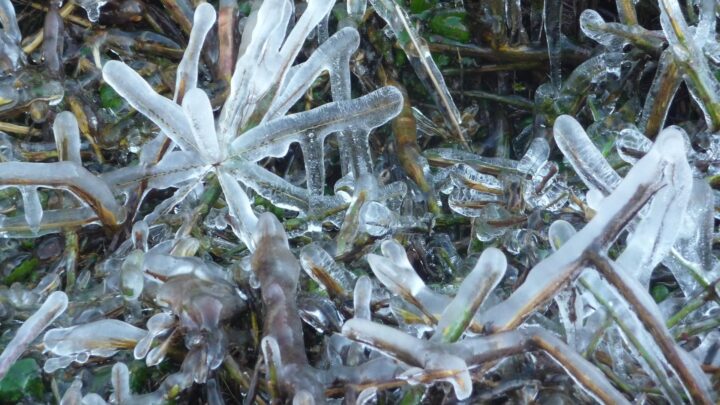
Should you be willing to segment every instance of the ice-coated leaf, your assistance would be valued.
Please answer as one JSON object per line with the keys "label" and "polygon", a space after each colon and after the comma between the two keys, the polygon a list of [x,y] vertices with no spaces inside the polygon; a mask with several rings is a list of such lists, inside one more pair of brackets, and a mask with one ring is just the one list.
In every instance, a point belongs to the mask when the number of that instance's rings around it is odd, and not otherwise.
{"label": "ice-coated leaf", "polygon": [[255,227],[257,223],[257,218],[254,213],[247,195],[235,179],[223,169],[218,170],[218,178],[224,192],[225,198],[228,204],[229,212],[235,221],[231,223],[233,230],[241,241],[252,251],[255,247],[252,236],[255,231]]}
{"label": "ice-coated leaf", "polygon": [[305,159],[308,187],[312,194],[322,194],[324,185],[323,145],[325,137],[331,133],[346,129],[368,130],[380,126],[399,113],[402,103],[402,95],[396,88],[386,87],[357,99],[329,103],[309,111],[290,115],[260,125],[248,131],[234,141],[231,146],[231,155],[238,156],[250,161],[257,161],[268,156],[279,157],[285,155],[291,143],[300,143]]}
{"label": "ice-coated leaf", "polygon": [[28,319],[24,321],[12,339],[7,345],[0,356],[0,381],[5,376],[9,369],[35,339],[59,316],[64,312],[68,304],[68,297],[64,292],[56,291],[49,295],[45,301],[36,312],[31,315]]}
{"label": "ice-coated leaf", "polygon": [[615,172],[589,138],[580,124],[573,118],[565,114],[556,119],[554,126],[554,132],[556,143],[565,156],[570,162],[577,174],[588,187],[598,189],[606,196],[615,188],[622,178]]}
{"label": "ice-coated leaf", "polygon": [[43,340],[46,351],[59,356],[94,356],[109,357],[122,348],[128,349],[133,348],[137,342],[146,335],[146,331],[124,322],[112,319],[106,319],[71,327],[52,329],[45,333]]}
{"label": "ice-coated leaf", "polygon": [[355,285],[353,298],[354,312],[354,318],[365,319],[370,320],[371,314],[370,303],[372,296],[372,283],[368,276],[361,276],[357,281]]}
{"label": "ice-coated leaf", "polygon": [[86,203],[91,206],[103,223],[110,225],[117,225],[124,220],[125,213],[124,208],[117,204],[112,192],[107,184],[81,166],[73,162],[38,163],[16,162],[0,163],[0,185],[21,186],[33,185],[70,190],[81,198]]}
{"label": "ice-coated leaf", "polygon": [[121,404],[131,403],[132,401],[130,386],[129,369],[124,363],[118,362],[112,367],[111,376],[111,381],[113,389],[113,395],[114,403]]}
{"label": "ice-coated leaf", "polygon": [[183,99],[182,104],[183,109],[189,121],[191,130],[195,143],[198,147],[200,153],[206,161],[212,163],[220,161],[223,157],[223,150],[220,149],[215,129],[215,124],[212,106],[206,93],[202,89],[194,88],[187,91]]}
{"label": "ice-coated leaf", "polygon": [[489,248],[484,250],[471,273],[464,279],[455,297],[445,309],[440,317],[431,341],[453,342],[459,339],[467,328],[478,309],[500,281],[505,273],[507,261],[503,253],[495,248]]}
{"label": "ice-coated leaf", "polygon": [[198,151],[197,145],[194,143],[190,124],[181,107],[172,101],[156,93],[148,83],[136,72],[124,63],[117,61],[108,61],[103,67],[103,78],[117,93],[125,99],[136,109],[158,126],[164,133],[184,150]]}
{"label": "ice-coated leaf", "polygon": [[40,198],[37,189],[32,186],[24,186],[19,188],[22,196],[25,219],[30,229],[33,233],[37,233],[43,216],[43,210],[40,202]]}
{"label": "ice-coated leaf", "polygon": [[690,197],[692,185],[692,174],[685,157],[686,152],[683,137],[683,131],[678,127],[668,127],[659,134],[654,147],[648,154],[663,153],[662,158],[673,163],[665,168],[661,174],[664,185],[655,195],[648,211],[628,239],[626,248],[621,256],[617,260],[618,265],[631,271],[634,276],[640,281],[641,285],[648,286],[652,272],[657,264],[667,255],[674,242],[680,228],[682,216],[677,214],[685,211]]}
{"label": "ice-coated leaf", "polygon": [[[207,34],[214,24],[216,19],[216,12],[212,5],[208,3],[202,3],[196,8],[193,20],[193,24],[189,40],[182,59],[177,68],[177,72],[174,99],[178,104],[182,99],[184,104],[184,96],[191,90],[196,89],[198,74],[198,67],[201,49]],[[202,151],[202,144],[198,143],[198,147],[199,145]]]}
{"label": "ice-coated leaf", "polygon": [[402,246],[393,240],[386,240],[381,244],[383,256],[372,254],[367,254],[367,260],[373,272],[380,282],[394,293],[399,295],[415,306],[432,319],[437,319],[450,301],[450,299],[429,289],[415,271],[411,265]]}
{"label": "ice-coated leaf", "polygon": [[331,297],[347,297],[354,284],[356,285],[355,276],[353,273],[337,264],[329,253],[316,244],[311,244],[304,246],[300,254],[300,262],[303,269],[307,274],[321,286],[326,289]]}
{"label": "ice-coated leaf", "polygon": [[[292,106],[307,90],[318,76],[324,71],[329,71],[331,78],[331,83],[334,101],[350,99],[349,90],[350,81],[349,60],[352,54],[358,47],[360,38],[357,30],[347,27],[338,31],[313,52],[307,61],[295,66],[289,71],[283,88],[279,90],[277,95],[263,120],[266,121],[275,119],[284,115]],[[349,92],[345,98],[345,86]]]}
{"label": "ice-coated leaf", "polygon": [[80,136],[78,124],[74,114],[68,111],[64,111],[57,115],[53,127],[53,131],[57,148],[59,160],[64,161],[71,161],[78,164],[82,164],[80,153]]}

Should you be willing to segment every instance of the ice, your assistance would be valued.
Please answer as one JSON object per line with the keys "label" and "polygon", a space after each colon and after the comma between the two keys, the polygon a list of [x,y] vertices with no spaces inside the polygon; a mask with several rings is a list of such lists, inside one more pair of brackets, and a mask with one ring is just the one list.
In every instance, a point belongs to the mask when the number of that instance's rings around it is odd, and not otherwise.
{"label": "ice", "polygon": [[77,121],[73,113],[65,111],[57,115],[53,126],[53,131],[58,152],[59,160],[76,162],[78,164],[82,164],[80,153],[80,136]]}
{"label": "ice", "polygon": [[188,90],[183,99],[182,104],[183,109],[189,120],[191,131],[196,145],[198,146],[199,152],[207,162],[218,162],[222,159],[223,154],[219,146],[217,136],[215,130],[215,124],[212,107],[209,99],[206,93],[202,89],[193,88]]}
{"label": "ice", "polygon": [[558,146],[585,184],[600,191],[606,196],[616,187],[622,178],[615,172],[592,142],[578,122],[570,116],[564,115],[556,119],[554,127],[555,139]]}
{"label": "ice", "polygon": [[507,267],[507,261],[503,253],[495,248],[489,248],[484,250],[471,273],[464,279],[454,299],[445,308],[440,318],[431,341],[452,342],[459,339],[475,315],[477,310],[501,280]]}
{"label": "ice", "polygon": [[68,296],[63,292],[57,291],[50,294],[37,311],[24,321],[11,340],[6,346],[0,356],[0,380],[5,376],[9,369],[41,332],[46,328],[65,311],[68,305]]}
{"label": "ice", "polygon": [[372,295],[372,283],[368,276],[361,276],[357,281],[355,285],[353,302],[354,304],[354,318],[371,320],[371,310],[370,306]]}
{"label": "ice", "polygon": [[43,215],[43,209],[40,202],[40,198],[37,189],[31,186],[19,187],[22,196],[25,219],[31,231],[36,235],[39,230]]}
{"label": "ice", "polygon": [[[198,67],[201,50],[206,37],[209,31],[214,25],[216,18],[216,14],[212,5],[205,3],[201,3],[196,9],[193,18],[193,24],[189,40],[182,59],[177,68],[174,98],[173,101],[180,103],[185,107],[185,97],[190,91],[195,89],[197,85],[198,75]],[[212,150],[206,150],[208,154],[215,154],[217,148]],[[202,143],[197,143],[204,151]],[[213,130],[213,139],[215,138]]]}
{"label": "ice", "polygon": [[130,388],[129,369],[124,363],[118,362],[112,367],[111,376],[113,391],[111,402],[118,404],[128,404],[133,401]]}
{"label": "ice", "polygon": [[139,249],[145,252],[149,251],[148,250],[148,240],[149,230],[148,223],[142,220],[134,223],[132,230],[132,236],[133,246],[135,249]]}
{"label": "ice", "polygon": [[108,61],[103,67],[103,79],[134,108],[140,111],[161,129],[164,133],[184,150],[199,151],[193,139],[190,123],[180,106],[168,99],[156,93],[148,83],[136,72],[124,63],[117,61]]}
{"label": "ice", "polygon": [[457,139],[466,149],[470,149],[467,143],[465,131],[460,124],[462,120],[461,115],[450,94],[443,77],[432,56],[424,40],[417,33],[412,25],[408,16],[401,6],[391,0],[369,0],[378,15],[385,20],[394,33],[395,37],[410,61],[417,75],[435,99],[436,103],[441,110],[446,121],[452,129],[454,135]]}
{"label": "ice", "polygon": [[120,286],[122,295],[127,301],[137,300],[142,292],[144,284],[144,271],[143,267],[144,257],[145,253],[141,250],[134,250],[125,260],[121,267],[121,281]]}
{"label": "ice", "polygon": [[107,0],[76,0],[78,5],[84,8],[87,13],[88,19],[93,22],[98,22],[100,14],[100,10],[107,2]]}
{"label": "ice", "polygon": [[618,153],[623,160],[629,163],[634,164],[649,151],[652,146],[652,141],[634,128],[627,128],[622,130],[616,142],[616,146]]}
{"label": "ice", "polygon": [[252,209],[250,201],[247,195],[234,177],[224,170],[218,170],[218,178],[223,189],[228,206],[229,212],[232,218],[231,225],[234,232],[243,243],[252,251],[255,247],[252,237],[254,233],[257,222],[257,218]]}
{"label": "ice", "polygon": [[[566,144],[560,148],[568,147],[566,153],[570,154],[572,161],[583,171],[588,182],[605,188],[611,194],[603,200],[602,206],[590,222],[573,238],[555,253],[534,267],[525,281],[508,299],[480,314],[481,324],[490,325],[497,330],[505,330],[516,325],[537,306],[551,298],[556,292],[580,271],[583,252],[593,249],[606,249],[617,237],[624,227],[656,192],[665,186],[668,180],[662,173],[672,174],[672,167],[678,164],[680,172],[685,161],[680,133],[676,130],[668,130],[665,141],[656,143],[651,151],[636,164],[613,191],[604,176],[598,176],[607,165],[596,149],[590,150],[591,145],[584,132],[574,119],[568,116],[561,116],[555,121],[556,135],[559,139],[558,145],[575,138],[576,143],[570,145]],[[579,148],[588,150],[588,153],[576,154]],[[599,156],[587,158],[586,154],[595,154]]]}
{"label": "ice", "polygon": [[517,170],[524,173],[532,175],[547,161],[550,151],[550,147],[547,141],[543,138],[534,138],[525,154],[517,164]]}
{"label": "ice", "polygon": [[348,297],[356,282],[356,277],[353,273],[336,263],[330,254],[317,244],[310,244],[303,247],[300,253],[300,262],[305,273],[326,290],[331,297]]}
{"label": "ice", "polygon": [[105,319],[89,323],[65,328],[52,329],[45,333],[43,341],[46,351],[59,357],[48,359],[44,368],[46,372],[50,373],[57,369],[66,367],[73,361],[82,363],[86,362],[89,356],[111,357],[120,349],[133,349],[137,342],[145,336],[148,332],[129,324],[115,319]]}
{"label": "ice", "polygon": [[402,246],[393,240],[386,240],[381,244],[383,256],[372,254],[367,254],[367,260],[373,272],[378,279],[382,283],[392,292],[400,296],[417,307],[432,319],[437,319],[450,301],[448,298],[429,289],[415,271],[408,260],[405,251]]}
{"label": "ice", "polygon": [[661,53],[654,79],[646,97],[640,120],[640,127],[646,135],[653,136],[657,134],[664,125],[672,100],[676,93],[682,81],[678,66],[675,62],[671,49],[667,49]]}
{"label": "ice", "polygon": [[82,381],[80,378],[76,378],[70,386],[65,392],[62,397],[60,401],[60,405],[80,405],[82,400]]}
{"label": "ice", "polygon": [[386,205],[376,201],[371,201],[362,206],[360,210],[360,230],[365,232],[370,235],[376,237],[380,237],[390,232],[397,227],[399,223],[399,219],[395,213],[386,206]]}
{"label": "ice", "polygon": [[692,175],[688,164],[685,158],[685,148],[682,129],[676,127],[669,127],[661,132],[653,147],[646,156],[657,154],[660,160],[668,163],[661,172],[664,187],[657,191],[650,205],[649,210],[627,241],[627,247],[617,261],[619,266],[630,270],[643,286],[648,286],[652,272],[657,264],[667,255],[674,242],[680,228],[682,216],[677,214],[685,211],[689,201],[692,184]]}
{"label": "ice", "polygon": [[[720,84],[713,74],[702,49],[708,37],[709,28],[714,24],[715,16],[711,13],[704,13],[705,17],[701,20],[702,25],[695,30],[698,36],[693,36],[677,0],[662,0],[659,2],[660,8],[660,22],[676,62],[683,73],[686,84],[697,104],[703,111],[708,127],[714,130],[720,129]],[[713,23],[708,22],[713,19]]]}
{"label": "ice", "polygon": [[365,13],[367,5],[367,0],[347,0],[347,12],[350,17],[356,20],[361,19]]}

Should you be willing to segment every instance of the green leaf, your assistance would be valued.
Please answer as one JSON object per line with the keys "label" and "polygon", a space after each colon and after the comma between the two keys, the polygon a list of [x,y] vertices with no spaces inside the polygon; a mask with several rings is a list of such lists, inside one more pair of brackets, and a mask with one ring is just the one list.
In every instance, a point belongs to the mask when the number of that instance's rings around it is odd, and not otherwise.
{"label": "green leaf", "polygon": [[37,258],[33,257],[22,262],[21,264],[11,271],[9,275],[5,278],[4,283],[8,286],[15,282],[23,281],[27,279],[31,276],[33,271],[38,267],[39,261]]}
{"label": "green leaf", "polygon": [[19,402],[26,397],[41,398],[44,391],[44,388],[40,372],[40,368],[35,360],[30,358],[26,358],[18,361],[12,365],[5,376],[0,382],[0,403],[5,404],[14,404]]}

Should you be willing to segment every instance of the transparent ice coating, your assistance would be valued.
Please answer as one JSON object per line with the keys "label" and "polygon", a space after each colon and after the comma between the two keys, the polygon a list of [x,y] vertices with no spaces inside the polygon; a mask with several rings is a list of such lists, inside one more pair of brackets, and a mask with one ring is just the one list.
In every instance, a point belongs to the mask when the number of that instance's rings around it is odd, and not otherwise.
{"label": "transparent ice coating", "polygon": [[107,0],[75,0],[77,4],[84,8],[87,13],[88,19],[93,22],[98,22],[100,14],[100,10],[107,2]]}
{"label": "transparent ice coating", "polygon": [[134,250],[125,260],[122,265],[120,270],[121,274],[121,281],[120,285],[123,298],[130,301],[133,300],[137,300],[142,292],[144,285],[144,271],[143,266],[144,256],[144,252],[140,250]]}
{"label": "transparent ice coating", "polygon": [[2,24],[2,32],[0,32],[0,45],[4,51],[0,55],[0,72],[5,73],[11,73],[18,69],[24,61],[24,54],[20,46],[21,34],[17,21],[14,8],[10,0],[2,0],[0,3],[0,24]]}
{"label": "transparent ice coating", "polygon": [[57,291],[50,294],[37,311],[24,321],[11,340],[0,355],[0,380],[5,376],[9,369],[28,347],[42,332],[46,328],[66,310],[68,303],[68,297],[63,291]]}
{"label": "transparent ice coating", "polygon": [[53,131],[58,152],[59,160],[66,161],[71,161],[82,165],[80,154],[80,136],[78,124],[74,114],[68,111],[65,111],[58,114],[53,125]]}
{"label": "transparent ice coating", "polygon": [[[662,388],[664,393],[675,401],[681,401],[681,395],[677,388],[669,379],[677,377],[675,371],[667,365],[663,357],[662,350],[655,342],[653,338],[647,331],[635,313],[613,287],[609,286],[595,270],[585,269],[579,279],[582,285],[590,291],[599,304],[608,311],[623,333],[623,337],[629,346],[634,348],[635,352],[639,354],[639,359],[648,373]],[[569,223],[563,220],[557,220],[552,223],[548,231],[548,237],[553,250],[556,251],[576,234],[574,227]],[[596,333],[592,330],[587,330],[586,333]]]}
{"label": "transparent ice coating", "polygon": [[236,179],[226,171],[222,169],[218,171],[218,178],[225,194],[225,198],[228,204],[228,209],[231,216],[234,220],[230,223],[234,232],[243,243],[247,246],[249,250],[253,251],[255,247],[252,236],[254,233],[257,222],[257,218],[252,208],[249,198]]}
{"label": "transparent ice coating", "polygon": [[109,357],[115,354],[118,350],[133,348],[139,340],[145,336],[148,332],[129,324],[115,319],[105,319],[89,323],[65,328],[52,329],[45,333],[43,340],[46,352],[59,356],[46,361],[44,368],[46,372],[51,373],[57,369],[66,367],[73,361],[84,363],[92,356]]}
{"label": "transparent ice coating", "polygon": [[336,263],[330,254],[317,244],[310,244],[303,247],[299,257],[301,266],[305,273],[318,283],[322,288],[326,289],[331,297],[347,297],[355,284],[356,277],[353,273]]}
{"label": "transparent ice coating", "polygon": [[615,172],[589,138],[580,124],[573,118],[567,115],[562,115],[555,120],[554,131],[556,143],[579,177],[590,187],[600,190],[604,195],[608,195],[618,184],[621,180],[620,176]]}
{"label": "transparent ice coating", "polygon": [[185,105],[183,95],[196,88],[197,83],[199,59],[203,44],[208,33],[214,24],[216,19],[216,12],[212,5],[208,3],[201,3],[196,9],[193,18],[193,24],[189,40],[182,59],[177,68],[175,88],[174,101],[178,102],[182,100],[183,108]]}
{"label": "transparent ice coating", "polygon": [[452,301],[445,308],[438,321],[432,341],[451,342],[458,340],[470,323],[478,309],[500,281],[505,273],[507,261],[503,252],[495,248],[489,248],[484,250],[472,271],[463,281]]}
{"label": "transparent ice coating", "polygon": [[[480,315],[483,324],[502,330],[515,326],[538,305],[546,301],[570,278],[577,274],[584,253],[589,250],[598,248],[604,251],[612,243],[624,227],[656,192],[664,187],[669,179],[662,173],[672,173],[672,167],[687,165],[684,154],[672,150],[683,143],[680,131],[671,130],[663,133],[665,139],[658,139],[651,151],[636,164],[614,190],[610,188],[606,178],[602,176],[602,168],[608,166],[604,159],[598,161],[593,155],[600,153],[595,149],[588,150],[589,157],[578,152],[590,147],[582,139],[587,137],[581,127],[570,116],[561,116],[556,121],[555,126],[559,145],[570,139],[576,139],[580,145],[567,145],[570,157],[585,174],[588,182],[613,192],[603,200],[601,207],[591,221],[557,252],[538,264],[529,274],[525,282],[505,301]],[[589,168],[596,168],[591,173]]]}
{"label": "transparent ice coating", "polygon": [[354,312],[354,318],[365,319],[369,320],[371,317],[371,311],[370,304],[372,296],[372,283],[368,276],[361,276],[356,282],[354,290],[353,300]]}
{"label": "transparent ice coating", "polygon": [[668,253],[677,236],[683,216],[677,214],[685,211],[689,201],[693,181],[690,168],[685,158],[686,152],[683,137],[683,131],[677,127],[669,127],[662,131],[655,143],[655,147],[649,151],[648,156],[662,150],[663,158],[675,163],[665,168],[661,174],[665,186],[656,193],[644,218],[635,229],[627,241],[627,247],[617,261],[618,265],[631,271],[633,276],[637,278],[642,285],[648,286],[653,269],[657,266]]}
{"label": "transparent ice coating", "polygon": [[394,240],[386,240],[381,245],[383,256],[368,254],[366,258],[373,272],[380,282],[390,290],[418,308],[431,319],[438,319],[449,302],[448,298],[429,289],[415,271],[408,260],[404,248]]}
{"label": "transparent ice coating", "polygon": [[441,73],[434,61],[425,41],[418,35],[407,14],[400,5],[391,0],[369,0],[378,15],[384,19],[392,30],[399,44],[407,56],[417,75],[435,99],[436,103],[443,113],[443,117],[452,129],[454,136],[463,144],[466,149],[470,149],[467,143],[465,131],[460,124],[462,120],[460,112],[454,102]]}

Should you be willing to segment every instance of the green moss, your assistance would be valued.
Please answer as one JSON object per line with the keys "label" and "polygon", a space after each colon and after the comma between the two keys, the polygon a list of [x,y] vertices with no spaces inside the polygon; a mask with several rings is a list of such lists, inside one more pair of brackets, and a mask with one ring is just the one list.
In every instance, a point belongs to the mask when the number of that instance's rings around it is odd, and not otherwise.
{"label": "green moss", "polygon": [[33,272],[37,267],[39,263],[39,259],[32,257],[22,262],[21,264],[11,271],[9,275],[5,278],[4,283],[8,286],[15,282],[25,281],[31,276]]}

